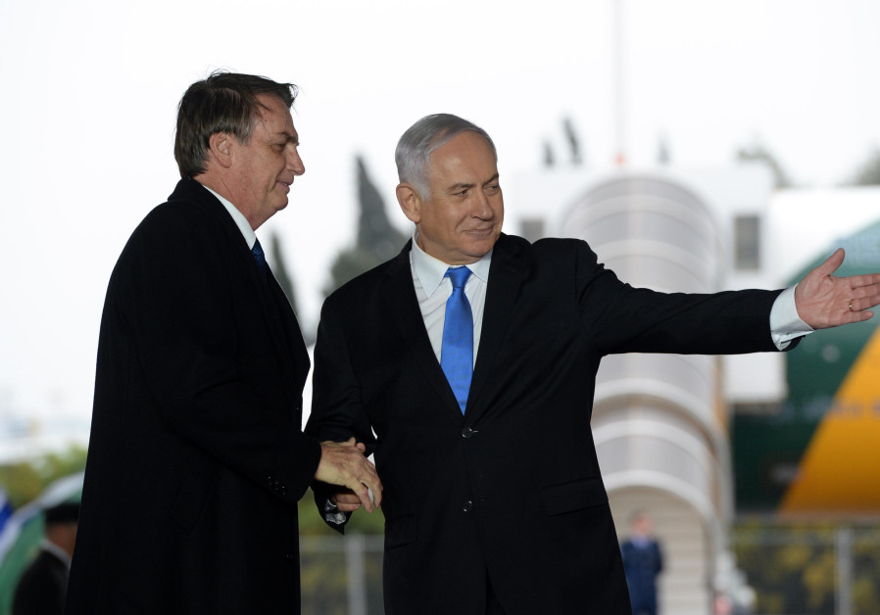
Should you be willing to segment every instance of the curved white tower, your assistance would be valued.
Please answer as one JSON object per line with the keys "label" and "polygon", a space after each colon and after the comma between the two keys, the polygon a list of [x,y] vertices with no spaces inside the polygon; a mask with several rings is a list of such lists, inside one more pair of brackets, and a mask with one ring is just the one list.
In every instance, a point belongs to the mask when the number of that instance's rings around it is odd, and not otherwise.
{"label": "curved white tower", "polygon": [[[703,356],[630,354],[605,357],[598,375],[592,426],[603,474],[621,538],[628,532],[630,515],[639,508],[651,516],[664,549],[665,567],[660,586],[661,612],[679,615],[709,613],[717,561],[725,560],[725,528],[733,513],[726,409],[720,395],[718,358]],[[681,183],[658,174],[634,174],[629,172],[599,179],[569,206],[562,218],[561,233],[587,240],[607,267],[630,284],[664,291],[715,292],[719,281],[720,234],[709,208],[699,196]]]}

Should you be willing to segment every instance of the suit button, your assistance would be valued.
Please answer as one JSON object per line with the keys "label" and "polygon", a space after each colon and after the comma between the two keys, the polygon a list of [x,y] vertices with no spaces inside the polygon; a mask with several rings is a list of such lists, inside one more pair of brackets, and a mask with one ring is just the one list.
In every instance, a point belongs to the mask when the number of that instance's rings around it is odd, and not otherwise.
{"label": "suit button", "polygon": [[473,504],[472,500],[468,499],[469,500],[465,500],[462,506],[462,511],[465,512],[470,512],[473,508]]}
{"label": "suit button", "polygon": [[478,433],[478,430],[474,429],[470,426],[466,426],[463,430],[462,428],[461,437],[465,439],[470,439]]}

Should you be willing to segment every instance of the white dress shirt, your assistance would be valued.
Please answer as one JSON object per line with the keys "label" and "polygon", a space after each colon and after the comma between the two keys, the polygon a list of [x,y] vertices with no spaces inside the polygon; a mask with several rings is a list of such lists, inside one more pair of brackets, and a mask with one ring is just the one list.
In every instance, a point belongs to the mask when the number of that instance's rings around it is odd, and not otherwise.
{"label": "white dress shirt", "polygon": [[238,228],[242,234],[247,244],[249,249],[253,249],[253,247],[256,242],[257,238],[253,229],[250,225],[245,216],[228,200],[210,188],[201,184],[220,201],[229,213]]}
{"label": "white dress shirt", "polygon": [[[437,360],[440,362],[446,303],[452,292],[452,281],[444,275],[451,266],[429,255],[419,247],[414,235],[410,255],[410,263],[416,295],[428,335]],[[465,294],[470,304],[474,323],[473,336],[473,358],[475,363],[480,340],[487,285],[492,253],[491,251],[476,262],[466,266],[472,271],[465,285]]]}
{"label": "white dress shirt", "polygon": [[[436,358],[440,360],[446,303],[452,292],[452,282],[444,274],[450,266],[424,252],[417,243],[417,234],[413,234],[410,261],[414,287],[428,336]],[[779,295],[772,306],[769,319],[772,340],[779,350],[786,349],[794,338],[810,333],[814,330],[798,316],[794,296],[796,286],[787,289]],[[473,344],[473,356],[475,362],[480,339],[488,278],[492,254],[491,250],[478,261],[467,266],[472,272],[465,285],[465,293],[470,303],[474,321]]]}

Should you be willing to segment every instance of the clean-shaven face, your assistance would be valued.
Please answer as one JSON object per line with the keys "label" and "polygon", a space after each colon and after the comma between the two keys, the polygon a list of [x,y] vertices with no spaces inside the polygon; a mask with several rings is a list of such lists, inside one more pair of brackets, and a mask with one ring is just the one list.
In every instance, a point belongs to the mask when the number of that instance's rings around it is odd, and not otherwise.
{"label": "clean-shaven face", "polygon": [[255,229],[288,204],[288,194],[295,177],[304,174],[305,168],[298,152],[299,140],[290,112],[281,99],[272,95],[258,95],[257,100],[263,105],[253,127],[247,143],[236,143],[232,171],[234,186],[230,186],[234,194],[230,200],[242,211],[251,225]]}
{"label": "clean-shaven face", "polygon": [[465,131],[455,136],[431,154],[427,175],[429,193],[421,196],[415,220],[418,232],[418,243],[425,252],[449,265],[461,265],[476,262],[491,250],[501,233],[504,211],[502,191],[500,187],[495,152],[483,137],[471,131]]}

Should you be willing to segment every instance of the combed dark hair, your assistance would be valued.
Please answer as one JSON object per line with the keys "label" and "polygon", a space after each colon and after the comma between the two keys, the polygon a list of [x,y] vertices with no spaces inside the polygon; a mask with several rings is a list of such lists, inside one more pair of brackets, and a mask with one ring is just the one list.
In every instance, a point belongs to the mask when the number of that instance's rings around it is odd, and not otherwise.
{"label": "combed dark hair", "polygon": [[80,504],[75,502],[64,502],[45,509],[44,510],[44,521],[46,526],[61,524],[78,522],[80,510]]}
{"label": "combed dark hair", "polygon": [[405,131],[398,143],[395,154],[395,158],[398,171],[399,181],[410,183],[423,198],[428,195],[427,167],[432,153],[461,132],[473,132],[484,138],[497,158],[496,148],[491,138],[486,131],[467,120],[451,114],[432,114],[422,118]]}
{"label": "combed dark hair", "polygon": [[182,178],[191,178],[205,172],[210,135],[221,132],[230,133],[243,143],[248,141],[256,118],[262,105],[257,99],[258,94],[276,95],[288,108],[292,105],[297,93],[297,87],[289,83],[278,83],[262,76],[216,71],[206,79],[192,84],[186,91],[179,104],[174,150],[174,154]]}

